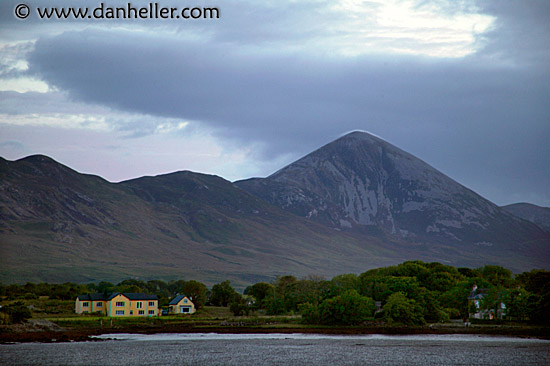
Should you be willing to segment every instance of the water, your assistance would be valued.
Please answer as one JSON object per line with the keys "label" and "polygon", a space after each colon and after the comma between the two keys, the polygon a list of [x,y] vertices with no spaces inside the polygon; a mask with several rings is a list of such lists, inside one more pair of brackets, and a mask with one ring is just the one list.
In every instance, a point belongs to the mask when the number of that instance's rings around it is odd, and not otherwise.
{"label": "water", "polygon": [[550,341],[535,339],[462,335],[437,335],[391,336],[374,335],[344,336],[293,334],[160,334],[151,335],[123,334],[98,336],[102,339],[115,338],[100,342],[55,343],[45,344],[36,343],[5,345],[0,345],[0,365],[7,365],[225,365],[313,365],[317,366],[360,365],[550,365]]}

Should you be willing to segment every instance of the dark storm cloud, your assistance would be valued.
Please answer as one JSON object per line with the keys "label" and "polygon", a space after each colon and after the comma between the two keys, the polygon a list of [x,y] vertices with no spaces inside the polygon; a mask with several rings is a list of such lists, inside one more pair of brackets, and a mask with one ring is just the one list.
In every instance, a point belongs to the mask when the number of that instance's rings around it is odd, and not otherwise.
{"label": "dark storm cloud", "polygon": [[[306,52],[256,52],[246,47],[236,47],[232,40],[239,39],[241,44],[254,43],[255,39],[267,39],[253,32],[234,34],[217,33],[210,41],[184,41],[181,37],[127,32],[118,30],[66,32],[58,36],[39,40],[29,59],[30,73],[67,92],[77,100],[104,105],[120,110],[196,121],[216,129],[218,134],[242,142],[263,142],[265,147],[262,158],[266,159],[285,153],[304,154],[348,130],[361,129],[372,131],[400,147],[415,154],[476,191],[500,203],[509,203],[511,194],[536,194],[540,203],[550,204],[550,149],[546,140],[550,133],[550,84],[548,80],[548,40],[546,3],[534,1],[529,6],[541,8],[518,10],[517,2],[485,2],[483,10],[498,17],[497,28],[486,36],[487,47],[476,55],[459,60],[432,60],[409,57],[322,57]],[[125,126],[141,132],[144,126]],[[266,33],[270,27],[260,27]]]}
{"label": "dark storm cloud", "polygon": [[512,0],[504,0],[500,1],[484,1],[480,3],[484,12],[496,17],[496,24],[492,32],[486,35],[489,41],[486,47],[479,54],[480,58],[487,55],[506,59],[523,65],[527,64],[539,68],[546,73],[550,72],[550,29],[550,1],[542,0],[517,1]]}

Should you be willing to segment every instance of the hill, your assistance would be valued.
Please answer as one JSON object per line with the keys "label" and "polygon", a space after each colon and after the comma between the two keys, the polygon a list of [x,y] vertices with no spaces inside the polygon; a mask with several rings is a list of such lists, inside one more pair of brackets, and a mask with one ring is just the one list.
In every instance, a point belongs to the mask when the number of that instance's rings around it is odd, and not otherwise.
{"label": "hill", "polygon": [[220,177],[188,172],[181,172],[153,177],[146,177],[114,184],[95,176],[81,174],[45,156],[33,156],[13,162],[2,159],[0,196],[1,282],[6,283],[32,281],[64,282],[69,281],[83,282],[132,278],[197,279],[211,284],[229,278],[235,283],[246,284],[290,273],[300,276],[311,274],[332,275],[345,270],[360,271],[377,263],[392,263],[396,260],[386,248],[386,244],[371,238],[357,239],[294,216],[247,193]]}
{"label": "hill", "polygon": [[333,276],[342,273],[357,272],[414,259],[474,267],[490,264],[499,264],[516,271],[548,267],[550,256],[550,235],[532,223],[512,215],[447,177],[420,160],[382,140],[366,133],[352,133],[325,146],[270,176],[232,183],[220,177],[186,171],[113,183],[96,176],[79,173],[45,156],[37,155],[14,161],[0,160],[0,243],[1,257],[0,280],[4,283],[33,281],[66,282],[116,281],[128,278],[153,279],[195,279],[211,284],[225,279],[243,285],[285,274]]}
{"label": "hill", "polygon": [[527,203],[516,203],[518,204],[513,204],[502,207],[503,209],[516,216],[534,223],[544,230],[550,232],[550,207],[543,207]]}

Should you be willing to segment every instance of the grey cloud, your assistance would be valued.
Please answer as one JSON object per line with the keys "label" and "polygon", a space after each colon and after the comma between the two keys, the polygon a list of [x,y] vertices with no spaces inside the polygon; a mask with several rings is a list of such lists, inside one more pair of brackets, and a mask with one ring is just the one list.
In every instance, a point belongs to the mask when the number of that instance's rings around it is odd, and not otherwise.
{"label": "grey cloud", "polygon": [[16,115],[33,113],[37,114],[50,113],[72,113],[76,114],[91,113],[106,113],[106,108],[87,103],[72,101],[66,93],[60,92],[50,92],[46,93],[32,92],[21,93],[12,91],[0,91],[0,113]]}
{"label": "grey cloud", "polygon": [[546,0],[517,1],[513,0],[491,1],[487,0],[480,2],[483,12],[496,16],[497,22],[493,30],[486,36],[489,40],[485,49],[480,52],[478,57],[488,56],[494,58],[508,60],[521,65],[526,64],[539,66],[545,73],[550,72],[550,50],[548,46],[550,42],[550,2]]}
{"label": "grey cloud", "polygon": [[[541,204],[550,205],[550,171],[550,150],[546,140],[550,133],[550,93],[548,43],[548,2],[531,1],[524,5],[514,1],[481,2],[483,12],[498,16],[497,29],[485,35],[487,48],[466,59],[433,61],[409,57],[324,57],[297,48],[301,40],[322,39],[331,32],[307,17],[308,8],[321,13],[327,10],[328,2],[293,3],[291,8],[258,5],[253,7],[243,1],[224,3],[224,18],[219,22],[182,24],[178,34],[143,32],[137,34],[116,29],[72,31],[39,40],[29,58],[29,73],[66,92],[79,103],[97,104],[124,111],[162,117],[191,120],[195,129],[202,125],[215,129],[218,135],[242,143],[261,143],[265,148],[258,158],[269,159],[286,154],[298,157],[351,129],[369,130],[423,159],[474,190],[499,203],[510,203],[509,198],[537,194]],[[118,126],[137,136],[154,132],[154,120],[146,119]],[[192,30],[206,32],[201,41],[189,41],[186,32]],[[471,2],[461,2],[446,11],[462,11]],[[291,45],[285,53],[276,48]]]}

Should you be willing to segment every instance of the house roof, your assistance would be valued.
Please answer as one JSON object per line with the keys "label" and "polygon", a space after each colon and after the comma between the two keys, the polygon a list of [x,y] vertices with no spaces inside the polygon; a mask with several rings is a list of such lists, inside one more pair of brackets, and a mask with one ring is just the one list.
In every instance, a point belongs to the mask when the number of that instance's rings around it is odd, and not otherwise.
{"label": "house roof", "polygon": [[488,291],[488,289],[484,288],[477,288],[474,290],[472,290],[468,298],[468,299],[473,300],[478,300],[483,298],[487,295]]}
{"label": "house roof", "polygon": [[107,300],[107,296],[105,294],[101,293],[91,293],[87,294],[82,294],[77,296],[77,298],[81,301],[103,301]]}
{"label": "house roof", "polygon": [[119,295],[123,295],[124,296],[130,300],[158,300],[158,296],[149,294],[141,293],[112,293],[108,298],[108,300],[112,300],[115,297]]}
{"label": "house roof", "polygon": [[170,301],[169,305],[177,305],[180,301],[186,297],[188,297],[185,295],[179,295],[177,296],[173,299]]}
{"label": "house roof", "polygon": [[118,295],[122,295],[131,300],[158,300],[158,296],[154,295],[142,293],[120,293],[116,292],[109,295],[102,293],[98,293],[82,294],[77,296],[77,299],[81,301],[109,301]]}

